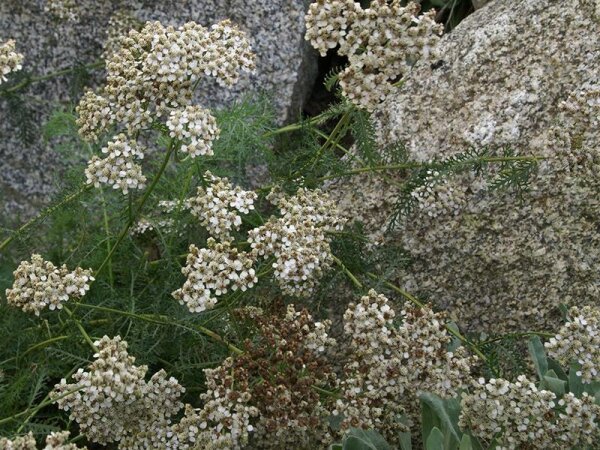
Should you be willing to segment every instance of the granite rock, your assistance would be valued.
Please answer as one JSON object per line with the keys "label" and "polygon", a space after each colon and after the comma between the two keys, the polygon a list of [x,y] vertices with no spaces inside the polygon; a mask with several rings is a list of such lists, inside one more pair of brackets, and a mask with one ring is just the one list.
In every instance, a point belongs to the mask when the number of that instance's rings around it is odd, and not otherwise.
{"label": "granite rock", "polygon": [[[493,190],[486,178],[472,172],[443,180],[417,213],[401,222],[397,233],[387,237],[387,243],[399,244],[411,253],[414,264],[396,274],[398,284],[448,310],[454,318],[467,328],[495,332],[529,329],[552,329],[560,320],[559,304],[597,304],[600,299],[600,200],[600,81],[597,70],[600,59],[600,2],[585,0],[496,0],[465,19],[456,29],[441,39],[438,51],[441,60],[434,65],[418,63],[399,92],[373,117],[382,143],[403,142],[414,161],[450,157],[471,148],[512,149],[516,155],[544,157],[526,192]],[[352,216],[362,218],[373,235],[382,238],[392,206],[399,193],[396,184],[364,173],[349,184],[336,186],[333,192],[341,193],[340,202]],[[498,165],[491,169],[489,177],[498,176]],[[357,212],[357,195],[363,203]]]}
{"label": "granite rock", "polygon": [[[24,69],[35,75],[44,75],[77,63],[87,64],[100,59],[110,17],[117,11],[126,11],[141,21],[157,20],[170,25],[179,25],[191,20],[207,26],[228,17],[246,32],[257,55],[257,72],[246,76],[232,89],[225,89],[208,80],[200,86],[198,97],[200,103],[213,108],[225,106],[242,95],[252,93],[265,93],[272,96],[279,120],[283,122],[294,119],[299,113],[316,77],[316,55],[304,40],[304,14],[309,1],[271,0],[163,0],[83,0],[77,2],[77,17],[75,21],[58,20],[44,10],[45,0],[2,0],[0,4],[0,40],[15,39],[19,50],[25,54]],[[15,127],[7,116],[11,111],[6,99],[0,98],[0,169],[4,175],[0,181],[0,212],[14,214],[31,212],[31,205],[44,204],[56,189],[63,165],[63,157],[41,139],[36,139],[25,145],[15,135]],[[25,93],[29,97],[35,123],[43,124],[59,102],[73,104],[77,101],[70,93],[68,76],[30,86]]]}

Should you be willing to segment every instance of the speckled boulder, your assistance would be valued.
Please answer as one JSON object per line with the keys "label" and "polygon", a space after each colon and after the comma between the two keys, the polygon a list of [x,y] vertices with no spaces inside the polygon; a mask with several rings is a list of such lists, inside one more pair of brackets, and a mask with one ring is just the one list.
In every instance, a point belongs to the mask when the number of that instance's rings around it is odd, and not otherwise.
{"label": "speckled boulder", "polygon": [[[75,62],[88,63],[99,60],[108,22],[112,14],[121,10],[127,11],[141,21],[157,20],[170,25],[180,25],[187,21],[195,21],[206,26],[228,17],[247,32],[253,49],[258,54],[256,74],[243,77],[239,84],[229,91],[212,82],[205,83],[200,87],[199,100],[209,107],[220,107],[245,93],[262,92],[272,95],[281,123],[297,116],[316,76],[316,55],[304,40],[304,14],[309,1],[295,0],[89,0],[76,1],[79,18],[72,22],[57,20],[44,11],[44,0],[1,0],[0,5],[0,40],[15,38],[19,50],[25,55],[24,68],[37,76],[70,66]],[[0,213],[26,211],[32,203],[44,203],[53,191],[62,165],[56,152],[39,140],[24,147],[15,136],[14,127],[3,117],[10,113],[6,100],[0,98],[0,169],[3,175],[0,185]],[[57,101],[73,101],[66,86],[68,79],[61,78],[32,86],[26,93],[35,95],[36,122],[43,123]]]}
{"label": "speckled boulder", "polygon": [[[470,173],[442,181],[416,214],[404,220],[394,236],[387,236],[407,249],[414,258],[412,266],[396,276],[398,284],[448,310],[467,329],[493,331],[553,329],[561,319],[559,304],[598,304],[600,300],[600,126],[600,33],[599,6],[591,0],[496,0],[470,16],[440,42],[438,64],[417,64],[402,90],[374,117],[382,142],[403,142],[414,160],[425,161],[433,157],[447,157],[472,148],[509,146],[518,154],[545,157],[528,190],[519,196],[513,190],[493,191],[484,177]],[[337,185],[335,191],[344,193],[339,201],[355,216],[363,217],[373,234],[381,236],[398,190],[377,177],[364,175],[344,188]],[[357,214],[357,195],[364,201]]]}

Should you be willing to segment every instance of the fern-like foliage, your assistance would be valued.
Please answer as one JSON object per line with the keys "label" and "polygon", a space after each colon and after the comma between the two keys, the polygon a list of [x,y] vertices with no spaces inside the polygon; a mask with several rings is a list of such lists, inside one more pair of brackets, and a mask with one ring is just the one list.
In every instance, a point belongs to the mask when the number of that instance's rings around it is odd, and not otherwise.
{"label": "fern-like foliage", "polygon": [[[529,183],[532,176],[538,168],[538,163],[534,160],[524,160],[520,161],[506,161],[501,164],[499,172],[489,183],[490,190],[496,191],[503,190],[514,192],[518,197],[522,199],[524,194],[528,191]],[[503,151],[503,157],[515,157],[516,155],[513,149],[506,147]]]}
{"label": "fern-like foliage", "polygon": [[30,145],[34,143],[39,133],[38,120],[36,116],[36,108],[31,104],[31,99],[26,96],[21,94],[17,91],[12,92],[4,92],[2,97],[7,103],[10,114],[7,114],[7,119],[11,125],[17,132],[16,134],[24,145]]}

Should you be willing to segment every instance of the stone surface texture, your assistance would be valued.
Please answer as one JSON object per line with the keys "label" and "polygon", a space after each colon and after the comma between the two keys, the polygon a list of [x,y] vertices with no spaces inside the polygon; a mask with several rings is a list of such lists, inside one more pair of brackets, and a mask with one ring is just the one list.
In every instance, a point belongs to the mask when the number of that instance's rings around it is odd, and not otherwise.
{"label": "stone surface texture", "polygon": [[[273,97],[280,122],[292,119],[299,113],[316,77],[316,54],[304,40],[304,16],[309,0],[84,0],[76,2],[78,19],[70,22],[57,20],[44,11],[45,0],[1,0],[0,5],[0,40],[15,39],[19,50],[25,55],[24,69],[36,76],[50,73],[63,68],[72,66],[74,62],[91,63],[100,59],[110,17],[117,11],[126,11],[141,21],[158,20],[166,24],[178,26],[188,21],[195,21],[207,27],[228,17],[246,32],[257,55],[257,73],[243,77],[239,84],[229,91],[208,80],[199,89],[198,99],[201,104],[214,108],[226,105],[243,94],[263,92]],[[23,145],[15,135],[14,127],[6,117],[11,111],[5,99],[0,98],[0,169],[3,175],[0,185],[0,213],[18,214],[27,211],[32,204],[43,204],[56,189],[64,157],[57,154],[52,146],[38,139],[30,145]],[[58,102],[77,102],[70,94],[69,77],[63,77],[31,86],[24,93],[32,97],[36,123],[43,124]]]}
{"label": "stone surface texture", "polygon": [[473,7],[476,9],[479,9],[486,5],[486,4],[490,2],[490,0],[472,0]]}
{"label": "stone surface texture", "polygon": [[[411,267],[397,274],[396,281],[415,294],[450,310],[452,316],[468,329],[492,331],[553,329],[560,320],[559,305],[599,304],[600,296],[600,99],[600,5],[591,0],[495,0],[463,21],[454,31],[442,38],[438,51],[443,64],[416,64],[401,91],[374,116],[381,143],[404,142],[412,159],[420,161],[451,156],[472,148],[510,146],[516,154],[545,157],[526,192],[520,196],[513,190],[497,191],[490,188],[489,178],[497,175],[497,167],[486,178],[470,172],[442,181],[443,188],[431,195],[431,202],[409,218],[404,219],[394,235],[385,236],[388,242],[400,243],[415,258]],[[364,174],[348,184],[336,186],[333,192],[341,192],[340,203],[354,216],[361,216],[372,234],[381,238],[398,189],[395,182]]]}

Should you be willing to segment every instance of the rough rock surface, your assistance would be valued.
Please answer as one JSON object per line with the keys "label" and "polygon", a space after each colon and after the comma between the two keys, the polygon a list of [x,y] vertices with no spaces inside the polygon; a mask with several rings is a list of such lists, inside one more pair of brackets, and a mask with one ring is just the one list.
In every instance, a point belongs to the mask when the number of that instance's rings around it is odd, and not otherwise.
{"label": "rough rock surface", "polygon": [[473,7],[476,9],[479,9],[486,5],[491,0],[472,0]]}
{"label": "rough rock surface", "polygon": [[[76,2],[79,18],[73,22],[57,20],[44,11],[45,0],[1,0],[0,5],[0,40],[15,39],[19,50],[25,55],[24,69],[35,75],[43,75],[70,66],[75,62],[88,63],[98,60],[102,51],[101,47],[106,37],[106,28],[111,15],[122,10],[130,13],[141,21],[158,20],[166,24],[179,25],[187,21],[195,21],[206,26],[228,17],[246,32],[258,57],[256,74],[245,77],[230,91],[208,81],[200,87],[199,100],[208,107],[224,106],[242,94],[261,92],[272,95],[279,117],[282,122],[298,114],[316,76],[316,55],[304,40],[304,13],[309,0],[257,0],[250,2],[241,0],[84,0]],[[32,203],[43,203],[54,190],[61,167],[60,157],[50,146],[39,140],[25,146],[15,136],[14,126],[6,119],[9,109],[6,99],[0,98],[0,169],[3,175],[0,185],[0,213],[26,211]],[[73,101],[69,94],[68,76],[31,86],[25,93],[34,96],[35,122],[44,123],[57,101]]]}
{"label": "rough rock surface", "polygon": [[[545,157],[528,190],[520,197],[513,191],[492,191],[486,179],[471,173],[441,181],[416,215],[404,220],[395,237],[414,256],[414,264],[404,273],[398,274],[397,283],[449,310],[463,324],[472,329],[493,331],[554,328],[560,317],[559,304],[597,304],[600,299],[600,177],[600,83],[598,65],[600,58],[600,6],[591,0],[496,0],[464,20],[454,31],[443,38],[438,49],[442,64],[417,64],[403,88],[374,118],[384,143],[402,141],[413,159],[420,161],[453,155],[471,148],[510,146],[518,154]],[[356,216],[356,194],[360,189],[363,200],[362,215],[374,234],[381,234],[394,197],[394,187],[376,177],[363,175],[344,190],[348,193],[341,200]]]}

